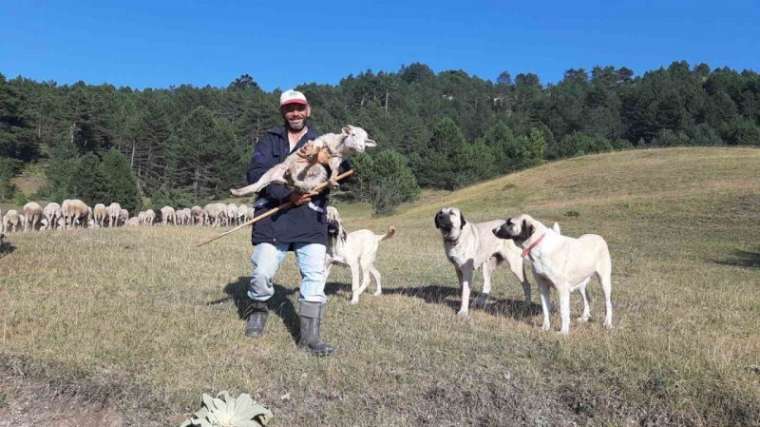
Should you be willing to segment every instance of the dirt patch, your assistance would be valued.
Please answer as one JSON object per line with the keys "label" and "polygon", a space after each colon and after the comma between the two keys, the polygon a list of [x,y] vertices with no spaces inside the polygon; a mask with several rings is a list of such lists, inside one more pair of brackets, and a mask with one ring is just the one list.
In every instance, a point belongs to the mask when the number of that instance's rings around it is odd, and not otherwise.
{"label": "dirt patch", "polygon": [[175,420],[166,416],[172,413],[167,401],[150,390],[112,375],[96,375],[68,368],[61,365],[8,354],[0,353],[0,427],[11,426],[102,426],[106,427],[128,425],[155,426],[181,423],[185,418]]}
{"label": "dirt patch", "polygon": [[55,388],[48,383],[22,378],[4,376],[0,381],[0,426],[29,426],[52,425],[63,427],[72,426],[121,426],[125,424],[125,417],[112,405],[107,401],[99,401],[77,394],[75,390]]}

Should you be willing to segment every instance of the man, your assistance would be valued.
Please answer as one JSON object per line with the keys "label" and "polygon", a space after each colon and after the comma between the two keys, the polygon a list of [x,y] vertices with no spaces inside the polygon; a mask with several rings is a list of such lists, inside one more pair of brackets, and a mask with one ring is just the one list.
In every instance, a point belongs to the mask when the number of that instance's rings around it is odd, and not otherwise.
{"label": "man", "polygon": [[[327,237],[327,222],[325,216],[327,194],[303,194],[293,191],[281,184],[271,184],[259,192],[254,206],[256,216],[286,201],[293,202],[294,206],[258,222],[253,229],[252,242],[255,247],[251,257],[253,276],[249,284],[247,294],[252,301],[247,311],[246,336],[257,337],[263,334],[268,314],[267,302],[274,294],[272,279],[288,251],[295,251],[302,279],[300,286],[298,314],[300,321],[299,347],[319,356],[332,354],[336,349],[320,340],[320,324],[325,312],[326,305],[324,267]],[[293,90],[282,92],[280,99],[280,110],[285,126],[270,129],[256,145],[247,173],[248,184],[255,182],[271,167],[281,162],[290,154],[300,149],[305,143],[318,137],[318,132],[307,125],[311,110],[307,100],[303,93]]]}

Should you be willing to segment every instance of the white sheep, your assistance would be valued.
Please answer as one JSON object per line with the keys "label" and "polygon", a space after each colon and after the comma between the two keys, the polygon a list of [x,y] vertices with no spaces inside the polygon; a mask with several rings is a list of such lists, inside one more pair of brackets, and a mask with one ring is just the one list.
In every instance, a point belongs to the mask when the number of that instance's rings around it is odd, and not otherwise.
{"label": "white sheep", "polygon": [[205,211],[201,207],[196,205],[191,208],[191,224],[198,225],[205,225],[206,220]]}
{"label": "white sheep", "polygon": [[5,232],[18,231],[22,223],[22,215],[19,214],[17,210],[11,209],[6,212],[5,216],[3,216],[3,228]]}
{"label": "white sheep", "polygon": [[65,219],[65,228],[74,228],[77,224],[81,224],[84,228],[92,217],[92,209],[79,199],[67,199],[62,202],[61,208],[62,214]]}
{"label": "white sheep", "polygon": [[22,209],[25,220],[24,219],[23,226],[24,232],[31,230],[31,231],[35,231],[39,222],[43,215],[43,210],[41,206],[37,203],[32,201],[25,204]]}
{"label": "white sheep", "polygon": [[58,223],[58,219],[62,217],[61,211],[61,207],[58,203],[50,202],[45,207],[43,211],[43,215],[47,220],[47,229],[51,229],[55,228],[56,224]]}
{"label": "white sheep", "polygon": [[180,225],[184,225],[188,224],[191,218],[190,219],[191,216],[190,209],[186,208],[182,208],[184,209],[180,209],[176,210],[175,214],[176,224]]}
{"label": "white sheep", "polygon": [[208,203],[204,208],[206,213],[207,219],[208,224],[215,226],[226,225],[226,205],[223,203]]}
{"label": "white sheep", "polygon": [[149,209],[143,212],[144,214],[142,224],[145,225],[151,226],[154,224],[155,218],[155,213],[152,209]]}
{"label": "white sheep", "polygon": [[112,202],[107,208],[108,215],[109,219],[109,227],[118,226],[120,211],[121,213],[121,208],[120,204],[116,202]]}
{"label": "white sheep", "polygon": [[122,208],[119,213],[118,221],[123,224],[126,224],[129,218],[129,213],[127,209]]}
{"label": "white sheep", "polygon": [[98,226],[103,227],[108,216],[108,210],[104,204],[99,203],[94,206],[93,211],[94,220]]}
{"label": "white sheep", "polygon": [[160,209],[161,215],[161,219],[163,226],[170,222],[176,226],[176,213],[174,208],[170,206],[165,206]]}
{"label": "white sheep", "polygon": [[245,204],[240,204],[238,207],[238,224],[242,223],[247,220],[246,219],[248,208],[249,207]]}
{"label": "white sheep", "polygon": [[227,205],[225,210],[228,223],[226,224],[231,225],[236,225],[238,220],[238,207],[235,203],[231,203]]}

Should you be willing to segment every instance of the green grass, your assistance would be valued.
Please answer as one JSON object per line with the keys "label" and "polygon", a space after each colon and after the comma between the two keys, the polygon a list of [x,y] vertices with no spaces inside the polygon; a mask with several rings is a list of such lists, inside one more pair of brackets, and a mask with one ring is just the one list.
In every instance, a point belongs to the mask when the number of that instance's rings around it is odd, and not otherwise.
{"label": "green grass", "polygon": [[[615,153],[583,157],[545,165],[454,192],[431,192],[391,217],[373,217],[365,205],[339,205],[348,229],[369,228],[379,232],[393,223],[399,235],[381,245],[377,266],[383,275],[384,296],[372,297],[372,286],[356,306],[348,305],[350,274],[336,267],[327,287],[330,300],[323,336],[340,350],[334,358],[318,359],[297,351],[293,335],[298,276],[294,260],[289,256],[275,280],[279,293],[264,337],[255,341],[242,336],[244,325],[230,296],[239,293],[250,275],[248,234],[244,231],[201,248],[193,246],[219,230],[166,227],[11,235],[14,250],[0,257],[0,372],[78,386],[110,401],[134,424],[171,424],[198,408],[201,392],[247,392],[275,412],[274,425],[569,425],[757,425],[760,421],[760,181],[760,149],[683,148]],[[453,270],[446,259],[432,217],[441,206],[459,206],[470,221],[481,221],[526,212],[546,223],[560,222],[564,234],[600,233],[608,240],[613,260],[614,330],[601,327],[604,311],[599,284],[591,282],[593,322],[586,325],[572,323],[570,337],[559,337],[557,314],[552,319],[555,332],[542,333],[540,309],[523,310],[521,286],[503,269],[496,272],[491,303],[464,322],[454,316],[460,298]],[[573,316],[580,315],[580,298],[573,297]]]}

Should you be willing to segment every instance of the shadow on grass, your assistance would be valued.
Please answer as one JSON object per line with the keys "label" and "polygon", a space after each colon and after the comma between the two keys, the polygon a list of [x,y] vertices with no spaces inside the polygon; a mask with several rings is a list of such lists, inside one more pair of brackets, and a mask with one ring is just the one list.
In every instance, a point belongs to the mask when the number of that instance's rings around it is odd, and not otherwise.
{"label": "shadow on grass", "polygon": [[728,257],[714,261],[718,264],[751,268],[760,269],[760,249],[754,251],[750,251],[739,249],[737,249]]}
{"label": "shadow on grass", "polygon": [[[511,317],[515,319],[524,319],[541,313],[541,305],[532,302],[528,307],[523,300],[505,299],[501,299],[495,298],[490,295],[486,296],[484,303],[479,302],[484,294],[472,292],[470,302],[470,310],[480,309],[492,315],[503,315]],[[459,289],[446,286],[436,285],[427,285],[425,286],[396,288],[390,289],[383,289],[383,294],[396,294],[414,297],[422,299],[427,303],[444,305],[456,312],[460,309],[461,295]]]}
{"label": "shadow on grass", "polygon": [[0,236],[0,258],[10,254],[16,250],[16,247],[11,243],[5,240],[6,236],[4,234]]}
{"label": "shadow on grass", "polygon": [[[289,296],[298,293],[298,288],[290,289],[274,283],[275,294],[267,303],[269,310],[281,318],[294,340],[298,341],[300,325],[296,309]],[[235,304],[239,318],[242,320],[246,319],[251,301],[247,294],[247,287],[251,279],[251,276],[240,276],[236,281],[231,282],[224,286],[224,292],[228,296],[206,303],[208,306],[221,304],[232,301]],[[328,282],[325,287],[325,293],[329,295],[334,294],[347,285],[334,282]]]}

